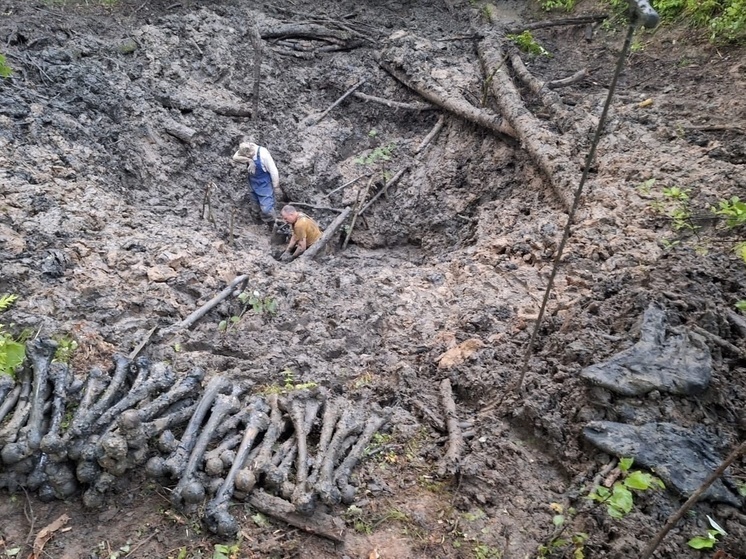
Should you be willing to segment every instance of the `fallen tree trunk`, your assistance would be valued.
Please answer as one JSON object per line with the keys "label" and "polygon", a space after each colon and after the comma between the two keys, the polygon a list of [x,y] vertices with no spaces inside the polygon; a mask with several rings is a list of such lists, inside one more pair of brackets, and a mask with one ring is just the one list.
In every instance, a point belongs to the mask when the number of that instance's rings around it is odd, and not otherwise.
{"label": "fallen tree trunk", "polygon": [[399,109],[417,111],[434,110],[436,107],[428,103],[410,103],[400,102],[366,94],[361,92],[354,91],[353,96],[362,100],[373,102],[395,109]]}
{"label": "fallen tree trunk", "polygon": [[347,207],[326,229],[322,235],[322,237],[304,252],[301,256],[302,259],[313,259],[321,250],[333,237],[336,232],[348,217],[352,211],[352,207]]}
{"label": "fallen tree trunk", "polygon": [[266,29],[261,31],[261,39],[299,38],[317,40],[338,44],[344,44],[350,39],[350,35],[342,31],[333,30],[321,25],[309,23],[310,24],[294,24],[282,25],[269,30]]}
{"label": "fallen tree trunk", "polygon": [[511,27],[504,31],[508,34],[519,34],[525,31],[560,26],[565,26],[584,25],[603,22],[609,16],[602,14],[597,15],[589,15],[570,18],[566,18],[529,23],[524,25]]}
{"label": "fallen tree trunk", "polygon": [[290,525],[315,535],[321,536],[336,542],[344,542],[345,528],[341,520],[318,511],[309,516],[297,513],[294,505],[284,499],[271,495],[261,490],[251,492],[248,502],[253,508],[262,513],[279,519]]}
{"label": "fallen tree trunk", "polygon": [[411,76],[384,60],[378,60],[381,67],[406,86],[415,91],[427,100],[464,119],[490,130],[499,138],[511,145],[516,146],[515,134],[511,128],[507,126],[502,118],[488,110],[477,108],[466,100],[446,91],[439,85],[432,81],[425,82],[420,79]]}
{"label": "fallen tree trunk", "polygon": [[172,136],[186,143],[190,144],[197,133],[197,131],[187,126],[177,122],[172,119],[168,118],[164,120],[163,125],[165,131]]}
{"label": "fallen tree trunk", "polygon": [[578,179],[578,166],[570,161],[558,146],[562,139],[545,129],[540,122],[526,107],[516,87],[506,69],[501,66],[505,56],[500,46],[498,38],[488,37],[478,43],[478,53],[485,75],[492,75],[489,86],[501,112],[516,132],[523,146],[547,178],[552,188],[567,212],[572,206],[573,193]]}
{"label": "fallen tree trunk", "polygon": [[452,475],[457,473],[460,468],[460,461],[464,446],[464,440],[456,412],[456,408],[451,385],[450,380],[446,378],[440,383],[440,392],[443,406],[445,413],[445,423],[448,434],[448,443],[446,452],[441,461],[438,468],[439,475],[443,476],[447,473]]}

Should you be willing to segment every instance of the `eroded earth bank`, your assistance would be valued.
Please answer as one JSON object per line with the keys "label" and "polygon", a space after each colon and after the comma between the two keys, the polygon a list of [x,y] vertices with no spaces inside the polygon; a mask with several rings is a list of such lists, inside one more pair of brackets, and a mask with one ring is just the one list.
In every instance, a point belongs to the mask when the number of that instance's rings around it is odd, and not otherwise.
{"label": "eroded earth bank", "polygon": [[[746,433],[746,318],[733,305],[746,297],[746,266],[731,249],[744,231],[729,227],[708,209],[723,199],[746,198],[745,51],[710,47],[682,28],[638,32],[618,87],[521,389],[514,389],[568,216],[561,185],[553,187],[523,141],[511,141],[494,87],[496,71],[514,77],[516,62],[484,68],[483,46],[497,40],[541,82],[566,78],[585,68],[586,77],[558,90],[559,114],[515,77],[523,101],[545,133],[536,136],[564,158],[566,175],[579,180],[623,40],[626,19],[603,5],[582,1],[575,15],[610,14],[605,24],[535,28],[532,35],[552,56],[529,56],[502,40],[504,29],[564,14],[545,14],[527,2],[392,2],[119,2],[112,6],[0,1],[0,48],[15,72],[0,82],[0,294],[19,295],[0,320],[15,336],[77,341],[68,366],[81,381],[94,369],[110,371],[114,354],[138,355],[171,368],[179,380],[198,367],[205,371],[202,391],[215,376],[246,387],[246,393],[287,397],[300,384],[320,389],[362,411],[387,409],[388,423],[372,438],[352,476],[354,503],[318,507],[345,525],[341,543],[310,534],[236,500],[230,509],[241,525],[238,535],[218,535],[203,524],[204,506],[187,512],[172,505],[173,485],[152,480],[138,467],[123,474],[92,507],[83,507],[80,493],[44,501],[14,485],[9,464],[0,465],[0,551],[29,554],[40,530],[65,513],[69,530],[54,530],[39,557],[212,557],[217,547],[237,544],[235,557],[639,557],[645,545]],[[281,264],[268,230],[249,212],[244,171],[230,157],[245,137],[267,147],[279,165],[283,194],[327,227],[342,209],[370,199],[403,168],[407,171],[357,219],[345,249],[341,249],[351,222],[320,257]],[[657,548],[658,558],[700,557],[685,542],[708,531],[708,514],[724,528],[720,557],[746,557],[746,457],[742,456]],[[667,489],[637,492],[632,509],[618,520],[586,498],[592,488],[624,478],[615,463],[623,456],[661,477]],[[472,122],[432,104],[401,82],[423,83],[480,111],[484,121]],[[245,298],[228,297],[187,330],[169,329],[246,273]],[[448,379],[464,443],[453,464],[442,461],[451,444],[441,391]],[[324,111],[356,83],[357,89],[325,115]],[[255,114],[255,60],[259,60],[258,109]]]}

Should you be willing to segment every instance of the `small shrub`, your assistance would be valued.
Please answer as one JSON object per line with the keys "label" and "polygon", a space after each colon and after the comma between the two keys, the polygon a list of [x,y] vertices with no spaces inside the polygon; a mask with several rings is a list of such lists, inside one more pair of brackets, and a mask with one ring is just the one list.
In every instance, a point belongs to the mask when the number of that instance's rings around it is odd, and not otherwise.
{"label": "small shrub", "polygon": [[549,52],[540,45],[534,38],[530,31],[527,30],[518,35],[513,34],[511,35],[507,35],[507,38],[517,45],[520,50],[531,55],[540,55],[551,56]]}
{"label": "small shrub", "polygon": [[627,515],[633,508],[633,491],[643,491],[657,488],[664,489],[665,487],[661,480],[649,473],[638,470],[630,471],[633,462],[633,458],[621,458],[619,464],[619,468],[622,474],[623,479],[614,483],[611,489],[601,486],[597,487],[587,498],[607,505],[607,512],[612,518],[620,519]]}
{"label": "small shrub", "polygon": [[707,514],[707,518],[711,526],[711,527],[704,536],[696,536],[688,541],[687,544],[694,549],[712,549],[718,542],[718,537],[727,535],[724,529]]}
{"label": "small shrub", "polygon": [[12,68],[8,64],[5,55],[0,54],[0,77],[7,78],[11,76],[12,72]]}

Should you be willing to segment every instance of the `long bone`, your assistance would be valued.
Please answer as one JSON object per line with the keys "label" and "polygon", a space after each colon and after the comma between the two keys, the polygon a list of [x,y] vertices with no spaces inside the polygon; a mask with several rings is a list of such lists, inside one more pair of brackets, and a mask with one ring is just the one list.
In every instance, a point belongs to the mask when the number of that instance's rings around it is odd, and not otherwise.
{"label": "long bone", "polygon": [[[325,395],[323,393],[320,398],[308,398],[307,393],[302,398],[305,403],[305,419],[301,422],[303,425],[301,430],[294,428],[294,436],[288,441],[292,441],[292,445],[283,456],[278,467],[274,467],[277,462],[273,458],[272,465],[266,470],[265,481],[267,486],[283,493],[293,492],[286,487],[291,467],[298,452],[298,439],[299,435],[305,438],[311,430]],[[307,472],[307,454],[304,463]],[[284,445],[282,445],[278,454],[284,450]]]}
{"label": "long bone", "polygon": [[240,402],[238,397],[242,388],[236,388],[230,395],[218,394],[213,404],[209,419],[196,441],[179,482],[171,494],[170,500],[176,506],[181,508],[185,504],[195,504],[201,502],[204,498],[205,493],[204,486],[196,480],[194,475],[197,468],[202,459],[214,432],[227,415],[234,413],[240,408]]}
{"label": "long bone", "polygon": [[330,505],[338,504],[341,499],[341,494],[334,483],[333,476],[335,463],[339,457],[340,450],[347,438],[360,432],[363,428],[363,424],[359,411],[346,408],[343,412],[337,424],[335,432],[330,442],[325,455],[314,487],[318,495],[325,504]]}
{"label": "long bone", "polygon": [[248,466],[241,469],[238,473],[236,479],[236,488],[243,492],[247,493],[251,491],[256,483],[259,476],[266,471],[271,464],[272,453],[273,447],[284,431],[286,426],[286,422],[279,407],[277,394],[271,394],[267,396],[267,402],[270,407],[270,418],[267,430],[258,449],[256,456],[247,461]]}
{"label": "long bone", "polygon": [[333,434],[336,425],[342,411],[342,407],[343,401],[338,398],[326,401],[324,412],[322,419],[322,426],[316,453],[311,472],[308,478],[308,483],[311,485],[315,484],[318,478],[321,467]]}
{"label": "long bone", "polygon": [[40,442],[39,447],[43,452],[49,454],[54,462],[60,462],[65,459],[67,454],[59,432],[65,413],[69,387],[71,379],[71,375],[69,367],[65,364],[59,363],[52,363],[49,374],[53,387],[53,395],[51,419],[47,432],[42,438]]}
{"label": "long bone", "polygon": [[[286,402],[280,401],[280,406],[285,408],[289,414],[296,434],[297,448],[297,462],[295,485],[291,500],[299,513],[308,515],[312,513],[315,507],[314,494],[307,485],[308,473],[308,458],[307,437],[315,421],[318,410],[326,396],[324,393],[311,393],[303,392],[293,399],[288,410]],[[317,405],[311,405],[312,401]]]}
{"label": "long bone", "polygon": [[26,439],[30,450],[37,450],[43,434],[41,432],[45,402],[50,392],[48,384],[49,374],[49,369],[57,347],[57,343],[48,339],[37,339],[27,345],[27,355],[31,361],[34,372],[33,388],[31,402],[31,408],[27,425],[23,428],[22,433]]}
{"label": "long bone", "polygon": [[62,463],[48,463],[45,469],[47,480],[38,490],[39,499],[44,502],[48,502],[54,499],[64,500],[70,497],[76,493],[78,489],[78,485],[69,463],[64,462]]}
{"label": "long bone", "polygon": [[31,393],[32,379],[32,372],[27,366],[21,369],[20,388],[17,400],[14,404],[15,407],[12,416],[4,428],[0,432],[0,445],[7,443],[15,442],[18,436],[18,433],[21,428],[26,423],[30,410],[29,398]]}
{"label": "long bone", "polygon": [[[16,385],[15,379],[10,375],[0,375],[0,406],[4,406],[4,398],[13,390]],[[4,416],[0,415],[0,420],[1,422]]]}
{"label": "long bone", "polygon": [[350,504],[354,501],[355,489],[349,483],[349,479],[352,471],[362,457],[369,442],[375,433],[378,432],[389,419],[391,414],[391,410],[385,410],[383,413],[371,415],[366,422],[361,435],[346,457],[334,472],[333,477],[334,482],[340,491],[342,502],[346,504]]}
{"label": "long bone", "polygon": [[0,403],[0,425],[4,419],[16,405],[20,395],[22,387],[22,383],[16,383],[11,377],[2,376],[0,379],[6,382],[9,389],[3,396],[1,405]]}
{"label": "long bone", "polygon": [[94,422],[93,431],[99,430],[106,427],[126,410],[131,408],[144,399],[149,397],[166,389],[174,383],[176,377],[172,369],[164,364],[156,364],[145,379],[140,377],[145,375],[139,374],[133,385],[133,387],[126,395],[107,410]]}
{"label": "long bone", "polygon": [[243,467],[248,458],[252,447],[258,435],[268,428],[269,421],[267,404],[260,398],[254,398],[250,405],[252,412],[251,417],[244,433],[244,437],[242,441],[230,470],[220,488],[206,506],[205,522],[210,530],[220,535],[234,535],[238,530],[238,522],[228,511],[229,502],[235,490],[235,480],[238,473]]}
{"label": "long bone", "polygon": [[64,446],[68,447],[68,455],[72,460],[77,460],[80,455],[75,453],[74,445],[70,444],[71,439],[82,434],[79,428],[83,425],[83,421],[98,397],[103,393],[110,379],[100,368],[95,367],[90,370],[82,389],[82,395],[77,408],[70,422],[70,426],[63,436],[63,442]]}
{"label": "long bone", "polygon": [[115,354],[113,358],[115,365],[115,370],[108,385],[101,395],[91,407],[86,410],[79,416],[73,419],[70,429],[71,436],[75,436],[88,435],[91,431],[94,423],[106,409],[110,407],[125,381],[130,368],[131,360],[120,354]]}
{"label": "long bone", "polygon": [[200,385],[205,376],[204,369],[196,367],[189,372],[186,377],[182,378],[179,383],[170,390],[160,395],[151,402],[138,407],[138,413],[142,421],[148,421],[162,413],[175,403],[199,391]]}
{"label": "long bone", "polygon": [[238,446],[243,438],[243,433],[239,432],[235,432],[227,437],[216,447],[204,454],[204,468],[206,473],[210,476],[217,476],[222,475],[225,464],[222,456],[227,453],[232,452],[235,447]]}
{"label": "long bone", "polygon": [[178,447],[164,462],[165,471],[169,473],[174,478],[179,478],[184,470],[187,459],[196,441],[199,431],[204,419],[218,394],[224,393],[230,387],[228,381],[221,377],[215,376],[209,382],[184,432]]}

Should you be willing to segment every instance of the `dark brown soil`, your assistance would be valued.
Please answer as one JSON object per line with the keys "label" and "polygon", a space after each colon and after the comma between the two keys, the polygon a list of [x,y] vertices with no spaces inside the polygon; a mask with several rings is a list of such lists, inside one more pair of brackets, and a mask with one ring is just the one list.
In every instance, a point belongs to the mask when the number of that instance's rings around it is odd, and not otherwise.
{"label": "dark brown soil", "polygon": [[[71,520],[45,546],[40,558],[215,558],[221,546],[235,546],[233,558],[538,558],[557,534],[552,519],[561,505],[568,520],[563,538],[585,532],[584,557],[635,558],[685,499],[670,490],[639,494],[632,512],[619,521],[585,499],[591,482],[612,458],[583,441],[582,429],[590,420],[663,421],[706,429],[722,457],[746,435],[746,361],[711,342],[714,370],[710,389],[695,398],[654,392],[640,398],[621,397],[582,381],[578,372],[636,343],[642,312],[654,301],[667,309],[672,325],[697,325],[740,348],[746,347],[744,336],[727,318],[746,294],[746,266],[731,250],[744,231],[724,229],[708,209],[719,200],[746,195],[746,59],[743,48],[713,48],[685,28],[667,26],[636,35],[553,290],[522,392],[507,391],[519,372],[567,216],[526,152],[510,147],[486,131],[439,110],[410,112],[350,97],[312,127],[306,124],[364,77],[360,92],[403,102],[422,102],[376,64],[376,52],[409,33],[420,66],[479,106],[485,87],[473,40],[464,37],[492,31],[478,2],[193,2],[118,2],[111,6],[0,0],[0,39],[14,77],[0,81],[0,292],[20,296],[1,323],[50,337],[71,336],[80,344],[72,363],[81,378],[95,365],[108,366],[115,351],[130,353],[152,327],[173,325],[211,298],[238,274],[250,274],[249,289],[277,302],[278,314],[249,312],[225,333],[217,325],[240,312],[239,301],[224,302],[188,333],[153,337],[145,353],[184,372],[196,365],[262,387],[281,385],[290,370],[295,381],[320,383],[362,405],[373,403],[395,407],[394,419],[357,472],[359,502],[331,512],[344,518],[350,530],[342,547],[234,505],[243,527],[238,542],[215,537],[194,517],[172,509],[167,489],[137,473],[122,479],[104,510],[85,510],[79,499],[41,504],[32,494],[0,492],[0,555],[29,557],[38,532],[65,513]],[[356,160],[382,146],[393,146],[392,159],[371,172],[394,174],[404,163],[443,113],[445,128],[412,169],[357,225],[349,243],[312,263],[280,264],[266,230],[248,211],[243,170],[229,159],[244,136],[268,147],[277,162],[286,199],[322,207],[351,206],[366,180],[327,197],[328,192],[368,170]],[[617,15],[587,42],[584,26],[538,29],[533,35],[553,56],[524,57],[530,70],[542,80],[562,78],[587,67],[590,77],[559,92],[567,105],[598,117],[623,39],[624,19]],[[258,118],[223,115],[215,106],[252,107],[253,53],[247,30],[253,21],[263,29],[312,20],[331,28],[342,22],[365,37],[360,46],[335,52],[315,52],[319,40],[265,41]],[[746,510],[702,501],[667,536],[656,555],[667,559],[700,557],[685,541],[707,531],[709,514],[729,532],[717,547],[736,559],[746,557]],[[422,406],[442,415],[437,386],[446,377],[452,381],[460,420],[472,422],[459,476],[437,476],[447,438],[422,415]],[[663,187],[687,189],[696,231],[674,229]],[[562,16],[537,12],[533,2],[498,2],[496,16],[507,23]],[[580,176],[590,139],[566,135],[562,143]],[[164,132],[168,120],[198,131],[190,144]],[[734,483],[746,483],[746,456],[728,471]],[[325,227],[336,213],[311,207],[308,211]],[[213,220],[205,219],[204,196],[209,182],[218,186],[209,199]],[[570,544],[546,550],[544,557],[570,557]],[[526,94],[527,105],[553,126],[537,100]],[[441,356],[458,346],[465,350],[450,366]],[[578,13],[598,13],[602,6],[580,1]],[[504,395],[503,405],[487,414],[480,411]]]}

